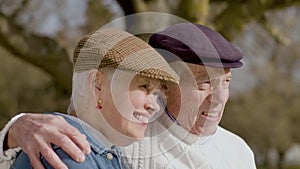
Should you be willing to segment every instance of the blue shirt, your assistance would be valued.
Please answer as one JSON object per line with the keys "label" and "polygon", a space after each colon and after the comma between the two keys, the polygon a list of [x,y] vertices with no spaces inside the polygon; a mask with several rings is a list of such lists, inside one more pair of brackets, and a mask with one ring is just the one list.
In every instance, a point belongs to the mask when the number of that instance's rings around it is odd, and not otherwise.
{"label": "blue shirt", "polygon": [[[69,123],[78,129],[81,133],[86,135],[87,139],[91,146],[91,150],[92,150],[90,154],[86,155],[84,163],[79,163],[75,161],[59,147],[53,144],[53,149],[65,164],[71,169],[121,169],[121,152],[119,148],[115,146],[109,148],[100,140],[95,138],[91,132],[82,126],[87,126],[87,124],[80,120],[76,118],[66,115],[58,113],[49,113],[55,115],[62,116]],[[30,163],[28,156],[22,151],[17,157],[15,161],[11,167],[11,169],[33,169]],[[47,162],[43,156],[40,157],[41,161],[46,169],[53,169],[53,167]]]}

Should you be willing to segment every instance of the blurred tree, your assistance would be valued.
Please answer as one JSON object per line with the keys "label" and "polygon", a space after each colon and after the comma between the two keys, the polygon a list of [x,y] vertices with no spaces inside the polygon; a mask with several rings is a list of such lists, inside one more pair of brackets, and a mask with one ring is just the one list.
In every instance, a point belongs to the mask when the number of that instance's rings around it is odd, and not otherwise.
{"label": "blurred tree", "polygon": [[[261,36],[262,30],[257,36],[252,36],[254,43],[258,43],[253,54],[259,56],[252,56],[256,59],[252,61],[247,60],[249,69],[248,74],[243,74],[247,78],[251,77],[251,73],[255,75],[257,79],[257,83],[254,88],[250,88],[250,90],[237,97],[232,98],[228,104],[225,115],[222,121],[222,125],[237,133],[247,140],[257,153],[264,154],[265,157],[269,149],[274,148],[278,151],[279,159],[276,168],[283,169],[283,158],[286,151],[294,142],[300,142],[299,137],[299,124],[300,120],[299,111],[300,106],[298,105],[300,92],[299,87],[299,82],[296,75],[298,70],[300,54],[299,47],[300,44],[297,35],[299,33],[293,34],[293,30],[299,28],[293,20],[299,17],[299,12],[291,12],[295,9],[291,9],[288,11],[277,12],[282,16],[286,12],[290,14],[285,17],[277,18],[274,23],[276,13],[266,15],[272,19],[267,19],[263,26],[267,30],[269,35]],[[265,54],[261,56],[260,47],[264,50]],[[286,18],[290,20],[285,24]],[[251,32],[256,32],[253,28]],[[245,42],[249,48],[249,43]],[[264,57],[263,61],[260,57]],[[273,40],[269,40],[271,37]],[[286,25],[286,27],[281,26]]]}
{"label": "blurred tree", "polygon": [[[1,112],[0,125],[1,127],[6,123],[8,118],[19,112],[30,111],[30,112],[57,111],[66,112],[71,90],[72,64],[70,60],[75,44],[83,34],[95,30],[96,25],[100,26],[111,20],[109,10],[99,1],[89,1],[88,9],[84,9],[87,18],[83,21],[75,21],[78,20],[83,20],[75,14],[80,12],[79,8],[78,10],[63,11],[69,6],[67,1],[62,2],[54,0],[51,5],[47,4],[50,1],[37,1],[33,0],[17,1],[0,1],[0,48],[2,64],[7,65],[1,68],[2,75],[0,81],[0,88],[1,92],[0,97]],[[74,23],[67,23],[71,16],[76,18]],[[98,18],[94,16],[102,16],[102,20]],[[44,29],[44,25],[49,25]],[[53,17],[53,13],[57,15]]]}
{"label": "blurred tree", "polygon": [[[1,116],[0,127],[4,125],[7,119],[14,113],[22,111],[65,111],[71,89],[72,64],[70,60],[74,46],[82,35],[95,30],[110,21],[115,17],[143,12],[162,12],[176,15],[192,22],[205,24],[214,28],[230,40],[235,40],[242,32],[244,37],[237,42],[246,55],[254,55],[253,60],[244,59],[248,64],[243,71],[247,70],[248,74],[243,79],[246,87],[242,88],[244,93],[236,95],[228,104],[222,124],[245,138],[258,153],[265,154],[270,147],[275,147],[281,154],[289,147],[292,142],[300,141],[298,132],[300,118],[299,114],[299,85],[300,81],[299,70],[300,65],[299,56],[299,27],[296,27],[292,33],[290,29],[298,23],[298,17],[290,17],[300,9],[287,8],[300,5],[299,0],[209,0],[115,0],[91,0],[87,1],[77,0],[0,0],[0,54],[2,62],[0,69],[3,74],[0,78],[0,111]],[[126,24],[127,29],[137,29],[138,25],[144,25],[149,21]],[[288,10],[284,13],[275,13],[284,9]],[[248,83],[254,75],[253,81]],[[247,33],[243,33],[247,28]]]}
{"label": "blurred tree", "polygon": [[[32,8],[31,1],[27,0],[11,2],[3,0],[0,4],[2,7],[0,14],[0,34],[1,38],[0,43],[3,47],[15,56],[19,57],[42,69],[51,75],[63,92],[69,95],[71,88],[71,77],[72,71],[67,50],[58,43],[56,39],[45,37],[46,36],[36,34],[27,29],[25,24],[21,25],[17,22],[21,15],[26,15],[22,12],[29,10],[25,8]],[[150,11],[156,9],[163,4],[165,10],[158,10],[161,12],[172,12],[193,22],[206,23],[208,19],[208,15],[209,3],[224,3],[226,7],[210,21],[216,24],[218,30],[228,37],[233,38],[227,33],[235,33],[248,22],[253,19],[261,21],[264,18],[263,15],[266,10],[298,4],[298,0],[274,1],[276,0],[262,1],[254,0],[242,1],[220,0],[206,0],[196,1],[190,0],[186,1],[180,0],[176,1],[146,0],[139,1],[133,0],[128,1],[118,0],[118,2],[124,11],[125,15],[140,12]],[[103,7],[99,1],[94,0],[88,2],[88,18],[92,20],[88,23],[86,27],[88,31],[95,29],[99,23],[99,17],[94,17],[101,15],[104,21],[108,21],[110,19],[109,15],[105,15],[109,11]],[[97,20],[96,25],[91,22]],[[60,73],[64,71],[64,75]],[[53,69],[54,65],[56,69]]]}
{"label": "blurred tree", "polygon": [[[235,35],[242,31],[244,26],[251,21],[257,21],[263,23],[265,22],[264,16],[266,12],[271,10],[280,9],[290,6],[299,6],[300,4],[299,0],[263,0],[265,1],[257,0],[239,0],[235,1],[229,0],[176,0],[172,1],[170,0],[166,1],[162,0],[116,0],[120,5],[124,11],[125,15],[141,12],[154,11],[171,13],[183,18],[191,22],[198,23],[207,24],[211,24],[215,26],[218,31],[228,39],[233,39]],[[215,7],[211,10],[210,6]]]}

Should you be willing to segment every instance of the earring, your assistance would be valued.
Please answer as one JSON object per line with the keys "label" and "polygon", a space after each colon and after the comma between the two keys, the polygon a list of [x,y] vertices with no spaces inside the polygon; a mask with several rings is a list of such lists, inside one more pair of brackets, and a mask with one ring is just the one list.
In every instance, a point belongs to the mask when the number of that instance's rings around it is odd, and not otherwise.
{"label": "earring", "polygon": [[102,109],[103,108],[102,104],[102,100],[100,98],[97,102],[97,104],[96,108],[98,109]]}

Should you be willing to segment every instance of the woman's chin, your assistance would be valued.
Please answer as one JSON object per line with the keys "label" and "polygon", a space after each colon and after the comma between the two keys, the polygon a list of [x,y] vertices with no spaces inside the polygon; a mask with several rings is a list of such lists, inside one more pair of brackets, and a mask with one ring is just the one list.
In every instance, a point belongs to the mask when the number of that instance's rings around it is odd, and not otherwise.
{"label": "woman's chin", "polygon": [[136,140],[141,140],[145,138],[145,131],[141,131],[143,132],[139,132],[131,133],[132,134],[127,133],[128,135],[127,136],[131,138],[133,140],[138,141]]}

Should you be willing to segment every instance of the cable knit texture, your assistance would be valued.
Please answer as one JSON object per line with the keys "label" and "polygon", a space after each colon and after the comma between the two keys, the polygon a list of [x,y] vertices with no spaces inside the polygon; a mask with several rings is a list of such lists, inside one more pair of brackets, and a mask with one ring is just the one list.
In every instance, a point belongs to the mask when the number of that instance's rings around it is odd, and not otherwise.
{"label": "cable knit texture", "polygon": [[14,159],[19,151],[21,150],[20,147],[15,148],[4,151],[3,150],[4,139],[10,128],[14,123],[17,120],[24,115],[26,114],[24,113],[20,113],[12,118],[0,132],[0,163],[3,160],[9,160]]}
{"label": "cable knit texture", "polygon": [[[124,160],[124,164],[134,169],[148,169],[157,168],[180,169],[235,169],[256,169],[254,156],[252,151],[242,138],[218,126],[216,133],[214,135],[206,137],[198,136],[187,132],[179,126],[175,125],[166,114],[162,114],[160,118],[149,125],[147,133],[148,137],[127,147],[122,148]],[[0,164],[1,169],[9,168],[10,161],[2,161]],[[0,134],[5,134],[8,132],[3,129]],[[0,140],[0,144],[2,145],[4,139]]]}
{"label": "cable knit texture", "polygon": [[219,126],[214,134],[210,136],[199,136],[189,133],[179,126],[174,124],[166,114],[162,114],[159,119],[152,124],[147,132],[150,137],[142,141],[125,148],[125,161],[130,164],[132,164],[132,168],[145,169],[157,168],[178,169],[242,169],[256,169],[254,155],[252,151],[242,138],[226,130]]}

